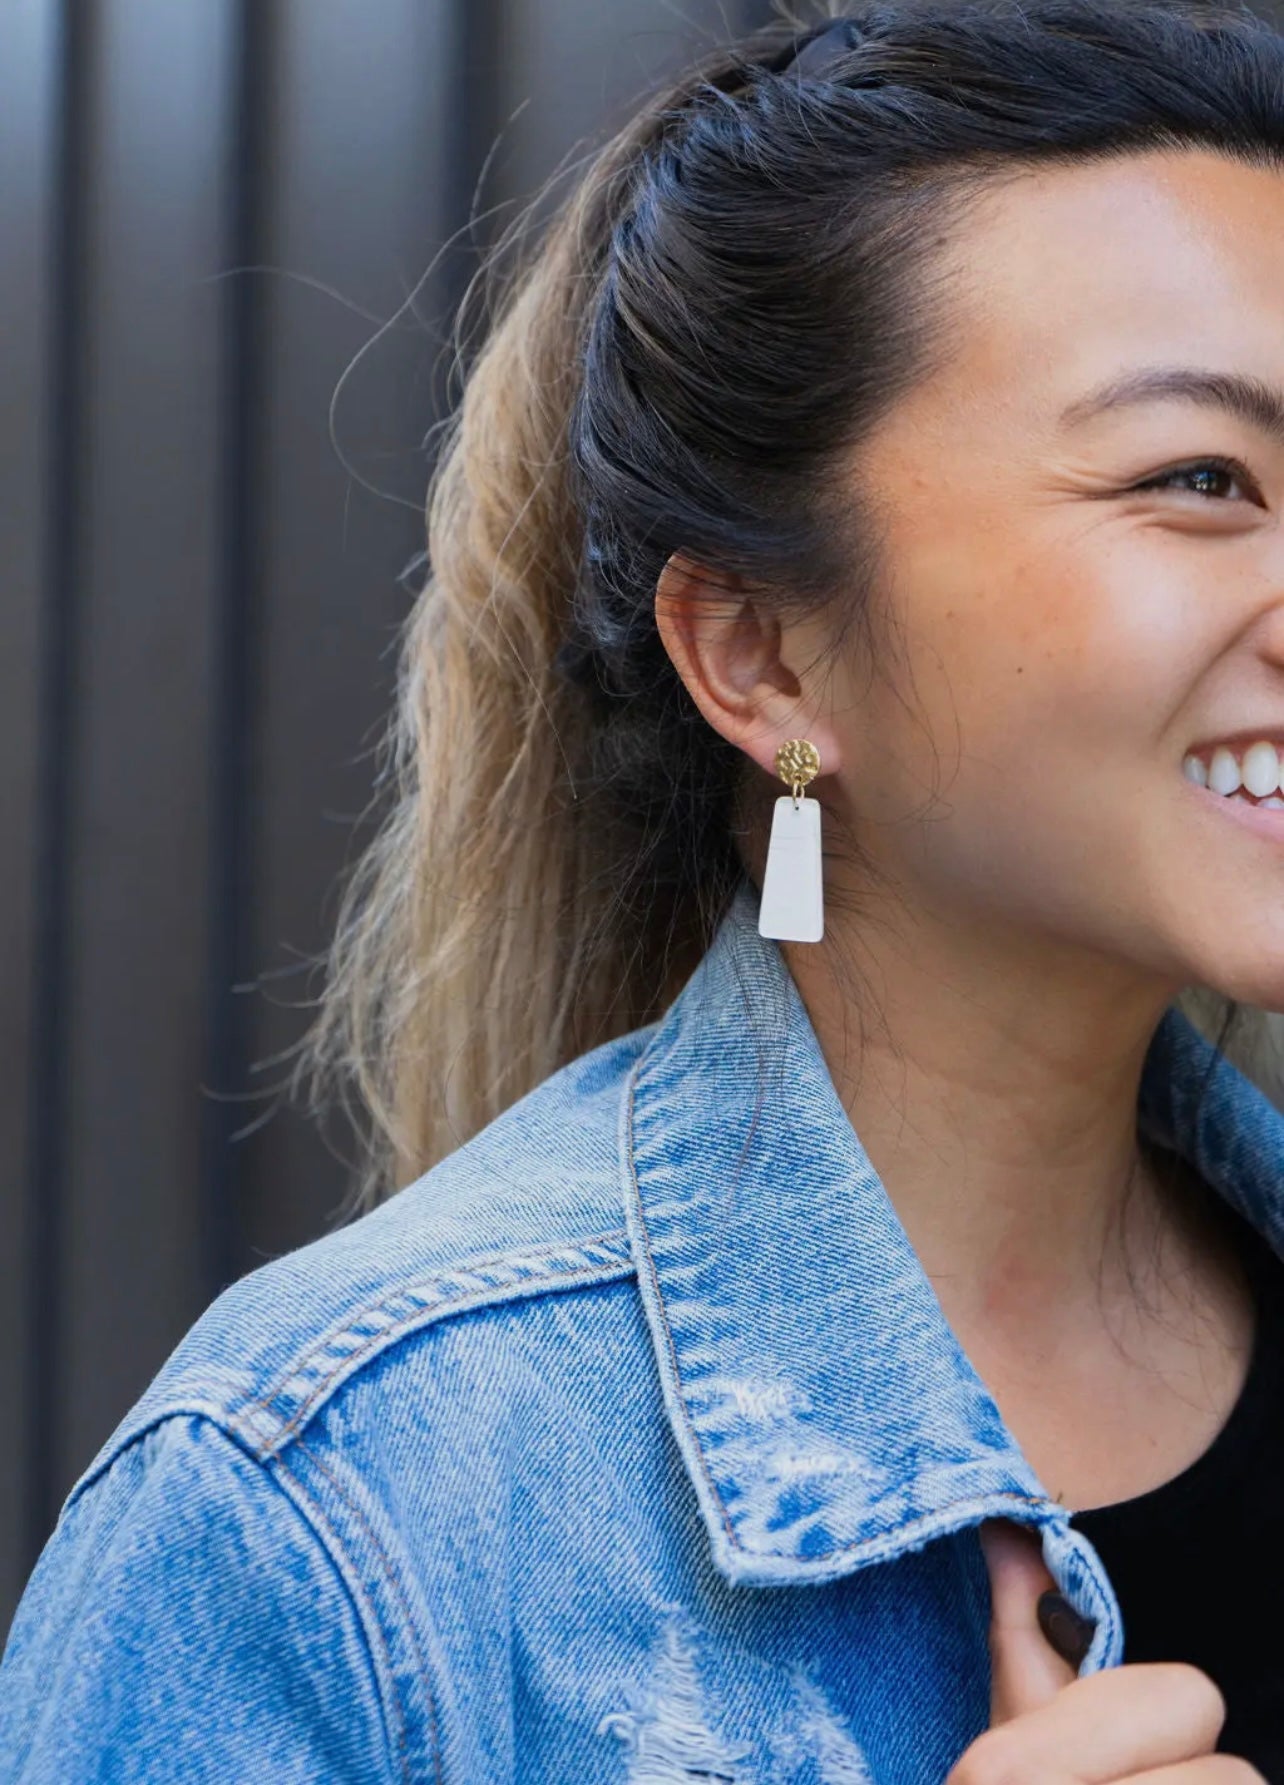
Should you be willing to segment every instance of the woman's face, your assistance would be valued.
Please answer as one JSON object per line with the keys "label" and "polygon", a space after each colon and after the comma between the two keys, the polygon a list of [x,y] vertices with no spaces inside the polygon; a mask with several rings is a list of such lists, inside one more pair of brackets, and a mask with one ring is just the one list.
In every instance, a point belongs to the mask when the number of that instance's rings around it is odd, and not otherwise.
{"label": "woman's face", "polygon": [[[897,643],[876,675],[839,671],[812,731],[826,772],[815,792],[839,797],[863,847],[893,873],[902,897],[966,927],[1132,964],[1173,987],[1204,982],[1238,999],[1284,1010],[1284,809],[1256,808],[1187,779],[1190,756],[1222,775],[1253,744],[1284,744],[1284,175],[1195,151],[1159,151],[1087,167],[1040,170],[983,198],[948,254],[958,274],[956,352],[885,419],[851,467],[887,518],[885,608]],[[1170,393],[1101,405],[1105,388],[1164,375]],[[1257,789],[1276,771],[1270,749],[1255,749],[1247,766]],[[770,768],[773,746],[756,733],[754,755]]]}

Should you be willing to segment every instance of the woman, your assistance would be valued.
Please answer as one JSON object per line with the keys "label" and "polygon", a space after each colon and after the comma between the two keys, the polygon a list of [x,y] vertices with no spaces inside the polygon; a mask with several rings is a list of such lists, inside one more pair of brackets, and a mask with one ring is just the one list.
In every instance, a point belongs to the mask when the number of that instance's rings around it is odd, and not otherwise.
{"label": "woman", "polygon": [[434,481],[428,582],[409,631],[391,765],[401,800],[350,890],[310,1059],[319,1078],[350,1070],[374,1120],[359,1219],[233,1284],[208,1309],[75,1487],[25,1592],[0,1673],[0,1772],[6,1780],[772,1781],[925,1785],[1082,1780],[1197,1785],[1284,1776],[1280,1626],[1251,1615],[1278,1587],[1284,1120],[1266,1089],[1267,1015],[1284,1005],[1284,39],[1248,12],[1170,0],[882,0],[805,30],[777,22],[659,92],[594,160],[499,306]]}

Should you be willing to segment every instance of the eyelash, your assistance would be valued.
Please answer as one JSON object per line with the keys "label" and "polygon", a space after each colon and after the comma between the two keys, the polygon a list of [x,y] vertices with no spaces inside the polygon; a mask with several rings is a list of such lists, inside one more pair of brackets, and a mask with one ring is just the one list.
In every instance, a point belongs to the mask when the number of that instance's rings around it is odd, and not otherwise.
{"label": "eyelash", "polygon": [[[1204,470],[1216,470],[1239,481],[1249,490],[1256,491],[1257,485],[1243,464],[1232,458],[1215,455],[1173,469],[1136,486],[1137,490],[1171,487],[1174,480],[1191,476]],[[1191,491],[1204,500],[1215,502],[1224,501],[1228,498],[1209,496],[1199,491]]]}

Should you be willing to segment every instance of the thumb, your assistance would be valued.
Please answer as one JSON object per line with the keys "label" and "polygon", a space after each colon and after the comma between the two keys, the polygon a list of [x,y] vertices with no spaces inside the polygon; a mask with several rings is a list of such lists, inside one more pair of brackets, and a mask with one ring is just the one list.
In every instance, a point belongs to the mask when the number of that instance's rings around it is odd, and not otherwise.
{"label": "thumb", "polygon": [[983,1521],[978,1531],[990,1576],[991,1598],[990,1648],[991,1662],[991,1727],[1044,1705],[1077,1677],[1075,1667],[1055,1651],[1039,1623],[1039,1598],[1046,1590],[1056,1591],[1056,1582],[1044,1564],[1037,1534],[1008,1520]]}

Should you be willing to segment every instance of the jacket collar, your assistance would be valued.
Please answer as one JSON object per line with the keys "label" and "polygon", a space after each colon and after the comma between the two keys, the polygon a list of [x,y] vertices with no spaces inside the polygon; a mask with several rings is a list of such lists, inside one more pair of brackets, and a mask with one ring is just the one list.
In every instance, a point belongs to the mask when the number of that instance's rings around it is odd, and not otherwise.
{"label": "jacket collar", "polygon": [[[1093,1555],[1035,1475],[945,1319],[934,1291],[838,1096],[804,1004],[778,944],[757,933],[758,893],[745,879],[702,962],[655,1028],[630,1077],[621,1117],[627,1223],[669,1416],[722,1573],[736,1584],[824,1580],[921,1547],[933,1538],[997,1515],[1056,1527],[1057,1574],[1096,1574]],[[1273,1243],[1284,1251],[1284,1115],[1172,1005],[1164,1014],[1146,1058],[1138,1107],[1139,1125],[1188,1160]],[[1071,1592],[1080,1604],[1109,1604],[1109,1586],[1098,1579]]]}

